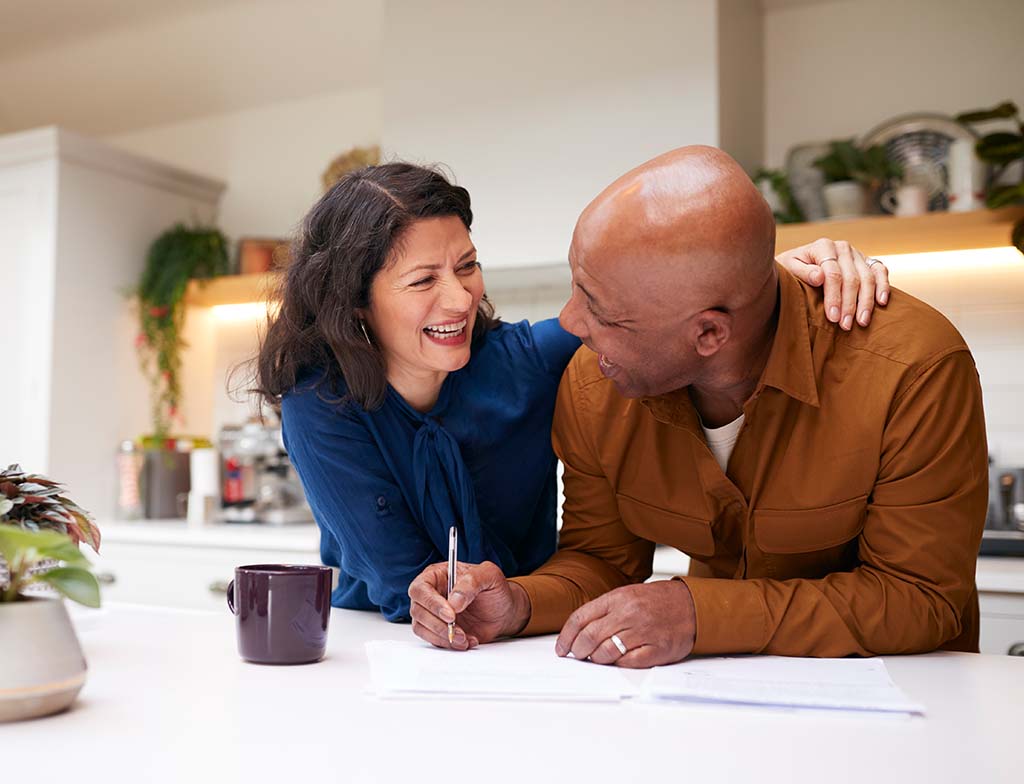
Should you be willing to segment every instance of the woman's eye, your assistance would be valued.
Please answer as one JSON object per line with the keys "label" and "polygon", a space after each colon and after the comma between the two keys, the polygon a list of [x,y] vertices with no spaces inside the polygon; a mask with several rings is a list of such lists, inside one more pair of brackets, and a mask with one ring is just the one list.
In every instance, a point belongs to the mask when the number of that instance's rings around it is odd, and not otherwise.
{"label": "woman's eye", "polygon": [[479,261],[471,261],[461,266],[459,269],[460,272],[469,273],[473,272],[480,267]]}

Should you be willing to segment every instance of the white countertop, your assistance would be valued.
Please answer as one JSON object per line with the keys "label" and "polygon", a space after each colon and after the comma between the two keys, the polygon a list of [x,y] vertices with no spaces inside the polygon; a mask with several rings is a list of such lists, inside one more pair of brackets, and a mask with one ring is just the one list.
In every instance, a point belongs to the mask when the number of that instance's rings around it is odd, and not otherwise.
{"label": "white countertop", "polygon": [[133,544],[161,544],[178,546],[226,549],[254,549],[307,551],[319,557],[319,530],[315,523],[308,523],[277,526],[247,523],[211,524],[200,527],[190,527],[181,519],[98,522],[103,542]]}
{"label": "white countertop", "polygon": [[898,717],[703,705],[585,704],[448,701],[381,701],[366,693],[369,672],[362,645],[369,639],[409,639],[410,626],[387,624],[378,614],[333,610],[326,660],[314,665],[279,667],[246,664],[235,655],[234,618],[229,614],[112,605],[97,611],[74,611],[90,669],[87,683],[71,712],[40,720],[1,726],[5,781],[39,781],[39,771],[65,767],[79,783],[316,781],[375,782],[498,782],[577,781],[622,784],[663,781],[854,782],[1005,782],[1021,780],[1020,713],[1024,700],[1024,658],[945,653],[885,659],[894,681],[928,710],[925,717]]}
{"label": "white countertop", "polygon": [[[257,549],[283,551],[306,552],[319,559],[319,533],[316,524],[299,524],[288,526],[273,526],[253,524],[213,524],[199,528],[189,528],[183,520],[144,520],[129,522],[99,522],[104,541],[137,544],[160,544],[228,549]],[[978,558],[976,576],[979,592],[1024,593],[1024,558],[986,556]],[[689,563],[689,557],[673,548],[659,547],[655,553],[654,574],[674,575],[686,574]]]}

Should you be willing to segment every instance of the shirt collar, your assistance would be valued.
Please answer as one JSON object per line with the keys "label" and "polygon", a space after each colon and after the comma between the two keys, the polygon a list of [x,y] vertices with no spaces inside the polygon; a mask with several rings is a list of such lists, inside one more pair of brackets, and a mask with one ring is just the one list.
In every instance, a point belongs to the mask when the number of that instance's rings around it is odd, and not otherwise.
{"label": "shirt collar", "polygon": [[803,290],[796,278],[781,266],[777,265],[779,280],[779,320],[769,357],[758,386],[758,392],[766,386],[774,387],[795,399],[815,407],[820,405],[812,358],[810,337],[808,325],[808,310]]}
{"label": "shirt collar", "polygon": [[[815,407],[820,406],[812,359],[807,306],[803,291],[797,279],[783,267],[777,265],[779,281],[779,319],[768,360],[755,391],[755,397],[767,386],[773,387],[800,401]],[[656,419],[691,431],[696,434],[702,433],[700,422],[692,403],[687,387],[660,396],[642,399],[642,403],[649,408]]]}

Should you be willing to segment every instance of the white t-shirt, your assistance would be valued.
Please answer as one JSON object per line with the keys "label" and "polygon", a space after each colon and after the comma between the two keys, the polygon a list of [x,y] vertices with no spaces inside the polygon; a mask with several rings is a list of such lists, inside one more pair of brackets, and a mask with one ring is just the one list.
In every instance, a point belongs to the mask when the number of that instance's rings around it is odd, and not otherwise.
{"label": "white t-shirt", "polygon": [[742,414],[736,419],[722,427],[711,429],[701,426],[709,448],[724,472],[727,468],[728,462],[739,435],[745,416]]}

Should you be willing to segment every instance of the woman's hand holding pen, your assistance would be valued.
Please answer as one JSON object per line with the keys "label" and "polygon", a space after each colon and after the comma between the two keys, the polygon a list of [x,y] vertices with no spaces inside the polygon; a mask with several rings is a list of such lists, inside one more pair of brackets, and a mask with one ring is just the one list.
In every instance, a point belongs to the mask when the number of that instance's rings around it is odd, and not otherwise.
{"label": "woman's hand holding pen", "polygon": [[[410,584],[409,593],[414,634],[438,647],[465,650],[518,632],[528,623],[530,612],[529,598],[521,587],[508,581],[495,563],[467,564],[458,562],[458,578],[451,596],[446,599],[448,563],[437,563],[428,567]],[[448,642],[448,622],[456,623],[453,643]]]}

